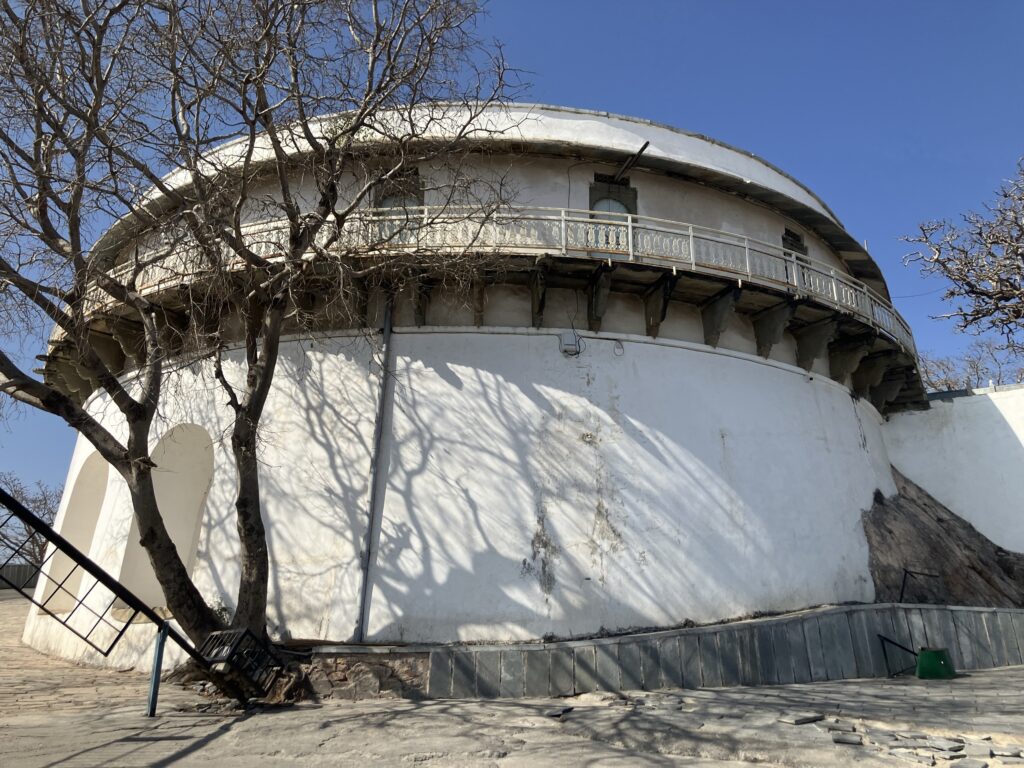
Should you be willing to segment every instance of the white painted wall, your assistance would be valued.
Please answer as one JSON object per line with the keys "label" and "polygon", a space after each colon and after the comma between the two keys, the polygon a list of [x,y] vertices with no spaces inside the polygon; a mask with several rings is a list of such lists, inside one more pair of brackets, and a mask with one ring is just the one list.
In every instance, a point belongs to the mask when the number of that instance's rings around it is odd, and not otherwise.
{"label": "white painted wall", "polygon": [[[372,576],[369,632],[374,641],[507,640],[699,621],[873,597],[860,518],[876,486],[893,493],[876,413],[832,381],[780,363],[698,344],[628,335],[584,336],[583,354],[573,359],[561,355],[556,329],[399,328],[394,336],[397,359],[394,412],[385,425],[387,489]],[[354,633],[360,586],[359,554],[366,531],[370,452],[378,382],[369,344],[357,337],[287,342],[264,426],[263,493],[272,554],[271,621],[275,635],[345,641]],[[193,577],[210,602],[230,604],[237,584],[234,481],[222,395],[206,371],[188,368],[177,372],[153,444],[179,424],[203,424],[213,440],[214,470],[194,558]],[[123,482],[112,472],[90,554],[114,574],[125,557],[132,515]],[[32,619],[25,640],[48,652],[95,661],[48,619]],[[108,664],[146,663],[153,630],[140,624]],[[72,474],[93,452],[82,443],[73,461]],[[96,399],[92,412],[111,420],[111,410]]]}
{"label": "white painted wall", "polygon": [[[355,607],[361,587],[359,557],[367,516],[370,447],[377,400],[378,379],[370,343],[358,336],[285,342],[274,389],[268,400],[261,444],[261,486],[273,568],[268,611],[271,628],[277,636],[350,639],[355,626]],[[167,380],[167,396],[151,440],[154,448],[180,424],[202,424],[212,439],[214,469],[191,562],[193,579],[211,604],[232,606],[238,583],[238,544],[234,514],[235,473],[230,451],[230,420],[224,395],[208,370],[196,367],[179,370]],[[111,471],[89,555],[110,574],[119,575],[126,566],[135,573],[145,563],[135,556],[131,503],[124,480]],[[61,656],[120,667],[133,663],[145,667],[154,633],[148,624],[132,628],[111,659],[102,659],[47,617],[32,615],[27,623],[24,640],[38,649]],[[122,434],[116,409],[101,397],[91,401],[89,410],[117,434]],[[67,488],[73,489],[82,466],[97,454],[81,437],[72,461]],[[61,531],[77,510],[65,509],[72,496],[69,489],[56,525]],[[235,352],[226,362],[227,377],[241,377],[240,355]],[[181,505],[171,499],[171,512]],[[171,652],[169,663],[181,657]]]}
{"label": "white painted wall", "polygon": [[[745,236],[781,247],[781,236],[787,227],[803,235],[810,257],[829,264],[846,275],[849,271],[835,252],[816,235],[787,217],[762,204],[656,172],[633,170],[629,175],[630,185],[637,190],[638,215],[693,224]],[[586,211],[590,206],[589,189],[596,173],[614,174],[619,166],[607,163],[587,162],[540,156],[497,157],[466,160],[466,174],[483,178],[504,175],[511,189],[518,190],[514,204],[523,207],[566,208]],[[440,194],[433,201],[428,195],[427,204],[440,202]]]}
{"label": "white painted wall", "polygon": [[[118,474],[108,466],[84,437],[79,436],[70,464],[64,495],[54,526],[61,534],[74,533],[71,542],[109,572],[116,574],[125,548],[125,537],[119,534],[117,517],[111,514],[118,506],[129,510],[126,487]],[[23,635],[24,641],[42,652],[82,662],[121,668],[137,665],[144,668],[157,633],[151,623],[132,625],[109,657],[104,658],[47,615],[34,609],[29,612]],[[77,597],[88,596],[87,606],[101,613],[114,596],[105,589],[97,586],[92,578],[77,571],[72,578],[77,582],[74,590]],[[96,617],[80,607],[69,619],[66,612],[71,608],[70,601],[47,602],[49,608],[60,615],[80,632],[88,632],[96,622]],[[111,641],[121,623],[115,622],[113,627],[100,626],[92,636],[100,647]],[[35,600],[45,600],[50,592],[48,580],[40,579],[35,592]],[[181,662],[182,656],[172,647],[168,647],[167,664]],[[112,549],[110,540],[119,538],[119,547]],[[89,494],[81,493],[88,487]]]}
{"label": "white painted wall", "polygon": [[681,343],[653,343],[643,337],[597,338],[586,334],[584,351],[577,359],[562,356],[556,336],[530,332],[488,333],[424,331],[395,334],[398,359],[396,400],[388,456],[389,476],[379,553],[374,563],[370,634],[374,641],[509,640],[673,624],[685,620],[708,621],[763,610],[782,610],[844,600],[873,599],[860,516],[876,487],[893,492],[876,414],[831,381],[785,366]]}
{"label": "white painted wall", "polygon": [[[70,476],[65,502],[60,509],[58,518],[55,522],[65,539],[79,550],[88,552],[92,544],[103,503],[108,479],[108,464],[97,454],[93,453],[81,459],[81,466]],[[42,578],[36,583],[35,598],[44,602],[53,611],[68,610],[72,608],[81,588],[83,573],[67,555],[50,547],[47,551],[47,559]],[[68,514],[69,509],[73,510],[73,514]]]}
{"label": "white painted wall", "polygon": [[[787,228],[802,234],[810,257],[827,264],[847,275],[849,271],[834,250],[814,233],[764,204],[656,172],[635,170],[629,174],[630,185],[637,190],[638,216],[693,224],[748,237],[781,247],[781,235]],[[460,171],[465,177],[490,182],[477,192],[477,199],[490,199],[493,193],[486,190],[496,187],[500,178],[513,196],[512,204],[519,207],[564,208],[584,211],[590,208],[590,189],[595,173],[615,173],[619,165],[599,162],[585,162],[542,155],[494,155],[464,159]],[[276,185],[269,182],[253,191],[251,203],[244,216],[247,224],[280,217],[280,209],[276,207],[280,192]],[[452,192],[445,185],[452,169],[423,167],[418,170],[425,192],[424,202],[429,206],[446,205]],[[312,178],[296,179],[296,193],[300,201],[310,205],[318,198]],[[348,174],[339,182],[343,192],[361,186],[354,175]],[[133,245],[123,250],[124,259],[131,256]],[[375,204],[371,197],[366,205]]]}
{"label": "white painted wall", "polygon": [[[542,330],[531,330],[529,290],[495,285],[486,290],[484,329],[473,329],[470,305],[438,291],[428,309],[426,329],[398,328],[395,408],[385,418],[387,491],[381,503],[382,527],[371,570],[370,635],[380,641],[508,640],[710,620],[845,600],[870,600],[873,595],[860,516],[876,487],[893,492],[876,412],[826,377],[826,357],[808,374],[794,366],[795,343],[788,334],[772,351],[772,361],[758,359],[750,319],[734,316],[715,351],[704,346],[700,315],[695,307],[671,304],[657,343],[646,336],[640,299],[612,293],[600,337],[583,333],[582,354],[570,359],[560,353],[559,331],[586,328],[586,302],[579,292],[550,288]],[[370,463],[380,377],[372,345],[356,334],[286,342],[262,427],[261,484],[273,566],[269,610],[271,632],[280,637],[349,640],[355,631],[362,580],[360,558],[369,519]],[[696,136],[634,119],[523,105],[499,116],[536,154],[473,159],[463,170],[474,179],[507,176],[518,205],[586,209],[594,173],[612,169],[606,164],[563,159],[568,146],[584,158],[609,148],[633,152],[649,139],[646,156],[706,168],[770,188],[828,217],[832,214],[808,189],[756,158]],[[187,498],[166,485],[183,558],[210,603],[230,607],[239,582],[229,415],[224,396],[208,368],[193,365],[169,374],[153,447],[186,424],[205,431],[200,452],[172,469],[197,487]],[[148,598],[159,599],[135,539],[128,488],[113,471],[74,501],[80,469],[97,458],[90,445],[78,442],[59,526],[78,531],[92,558],[112,574],[131,574]],[[635,171],[640,215],[692,222],[778,244],[786,226],[804,233],[812,256],[843,267],[826,244],[766,206],[660,174]],[[25,640],[46,651],[96,661],[46,617],[31,617]],[[153,629],[133,626],[109,664],[141,663]],[[125,432],[117,411],[104,397],[95,397],[89,410],[118,436]],[[429,197],[450,168],[419,168]],[[398,302],[395,323],[413,324],[409,302]],[[226,376],[241,379],[240,353],[225,361]],[[250,221],[271,215],[270,205],[245,212]],[[311,184],[297,178],[300,198],[312,200]],[[555,146],[562,158],[540,154]]]}
{"label": "white painted wall", "polygon": [[893,465],[958,515],[970,522],[984,535],[1002,547],[1024,553],[1024,387],[945,400],[932,400],[930,410],[896,414],[884,425],[883,432]]}
{"label": "white painted wall", "polygon": [[[214,464],[212,438],[202,426],[191,424],[179,424],[162,437],[153,449],[151,454],[156,467],[152,473],[156,498],[167,530],[186,569],[190,572],[195,562],[199,536],[207,494],[211,484]],[[139,542],[138,525],[132,519],[119,571],[113,573],[120,582],[149,606],[164,606],[162,590],[149,560],[148,554]]]}

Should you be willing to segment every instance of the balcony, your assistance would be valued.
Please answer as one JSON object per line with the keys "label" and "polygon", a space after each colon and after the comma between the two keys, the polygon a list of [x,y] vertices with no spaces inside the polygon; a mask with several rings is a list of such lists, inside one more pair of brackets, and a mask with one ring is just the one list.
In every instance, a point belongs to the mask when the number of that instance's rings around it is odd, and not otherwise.
{"label": "balcony", "polygon": [[[351,217],[341,227],[325,226],[317,241],[335,252],[366,259],[384,252],[465,252],[560,256],[643,265],[728,279],[812,302],[856,318],[896,344],[903,351],[916,358],[913,333],[889,302],[861,282],[831,266],[770,243],[693,224],[646,217],[556,208],[528,208],[507,210],[484,217],[473,212],[454,209],[409,208],[368,210]],[[145,295],[201,277],[203,271],[192,247],[180,245],[168,256],[142,269],[135,284]],[[264,222],[245,229],[246,242],[253,251],[273,260],[288,237],[283,222]],[[110,298],[97,289],[90,297],[93,312],[114,304]],[[127,279],[133,266],[124,264],[113,271],[119,279]]]}

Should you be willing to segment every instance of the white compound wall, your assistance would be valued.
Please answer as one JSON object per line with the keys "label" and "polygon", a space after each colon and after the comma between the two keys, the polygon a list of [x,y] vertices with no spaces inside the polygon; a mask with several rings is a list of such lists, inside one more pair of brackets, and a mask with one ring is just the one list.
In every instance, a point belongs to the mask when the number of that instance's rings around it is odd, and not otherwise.
{"label": "white compound wall", "polygon": [[971,396],[932,400],[930,410],[893,415],[883,429],[894,466],[955,513],[965,519],[996,544],[1017,552],[1024,552],[1024,386],[995,390],[979,390]]}

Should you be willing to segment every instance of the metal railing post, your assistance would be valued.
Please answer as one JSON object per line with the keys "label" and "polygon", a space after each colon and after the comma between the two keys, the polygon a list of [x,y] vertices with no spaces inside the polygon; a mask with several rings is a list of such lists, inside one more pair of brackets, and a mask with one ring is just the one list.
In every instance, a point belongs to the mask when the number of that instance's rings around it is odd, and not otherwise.
{"label": "metal railing post", "polygon": [[561,252],[563,256],[567,254],[567,230],[566,209],[560,209],[560,225],[561,247]]}
{"label": "metal railing post", "polygon": [[695,269],[695,241],[693,227],[691,223],[688,227],[690,259],[691,263],[691,269]]}
{"label": "metal railing post", "polygon": [[745,264],[746,272],[748,279],[752,279],[750,259],[749,238],[745,237],[744,238]]}
{"label": "metal railing post", "polygon": [[168,624],[165,620],[161,625],[156,639],[150,683],[148,699],[147,716],[151,718],[155,716],[159,692],[163,653],[168,635]]}
{"label": "metal railing post", "polygon": [[629,260],[631,261],[635,260],[634,246],[633,218],[632,214],[627,214],[627,239]]}

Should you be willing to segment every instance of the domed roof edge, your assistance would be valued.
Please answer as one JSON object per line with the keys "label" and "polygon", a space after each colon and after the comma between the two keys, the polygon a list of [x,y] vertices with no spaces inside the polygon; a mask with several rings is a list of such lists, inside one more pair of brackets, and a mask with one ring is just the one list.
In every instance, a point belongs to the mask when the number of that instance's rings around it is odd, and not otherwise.
{"label": "domed roof edge", "polygon": [[509,104],[507,108],[517,108],[534,109],[605,118],[652,127],[699,140],[721,147],[754,160],[800,187],[816,200],[836,223],[843,226],[839,218],[821,197],[804,183],[776,165],[755,153],[729,143],[701,133],[686,130],[668,123],[609,111],[534,102],[514,102]]}

